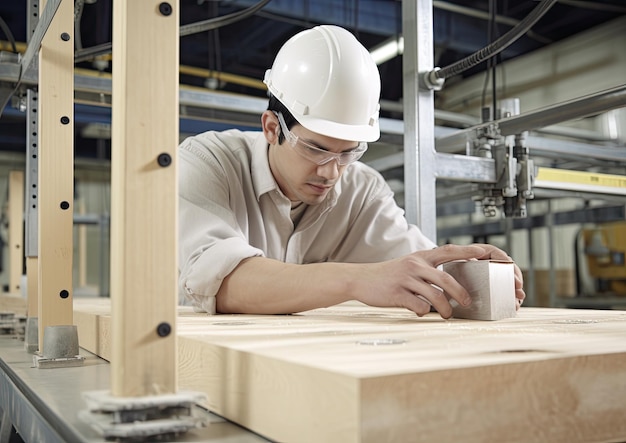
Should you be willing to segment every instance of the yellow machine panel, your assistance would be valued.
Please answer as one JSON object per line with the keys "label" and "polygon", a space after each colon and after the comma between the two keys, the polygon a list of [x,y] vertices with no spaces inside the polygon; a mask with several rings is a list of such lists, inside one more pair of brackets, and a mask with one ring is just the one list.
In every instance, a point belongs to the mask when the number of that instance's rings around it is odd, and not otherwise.
{"label": "yellow machine panel", "polygon": [[583,230],[583,236],[585,248],[584,250],[590,275],[596,279],[605,280],[604,289],[609,292],[613,292],[621,295],[626,295],[626,266],[625,262],[626,246],[626,221],[620,221],[600,225],[594,228]]}

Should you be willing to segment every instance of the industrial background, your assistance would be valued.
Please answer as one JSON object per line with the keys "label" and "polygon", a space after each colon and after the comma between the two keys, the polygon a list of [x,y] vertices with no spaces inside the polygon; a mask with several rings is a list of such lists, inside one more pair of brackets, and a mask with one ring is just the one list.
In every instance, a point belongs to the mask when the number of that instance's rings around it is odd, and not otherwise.
{"label": "industrial background", "polygon": [[[2,0],[0,10],[0,443],[97,441],[338,442],[626,441],[626,421],[626,7],[624,0],[460,1],[401,0],[163,0]],[[489,260],[447,263],[445,270],[469,291],[473,300],[468,312],[457,304],[448,320],[433,312],[420,316],[404,308],[367,306],[356,301],[285,315],[208,315],[176,303],[177,173],[171,166],[179,140],[204,131],[229,129],[257,130],[268,99],[262,80],[280,47],[295,33],[319,24],[342,25],[369,49],[382,77],[380,140],[370,145],[362,160],[383,174],[406,216],[439,244],[491,243],[505,250],[524,271],[526,299],[517,305],[512,264]]]}
{"label": "industrial background", "polygon": [[[317,24],[331,23],[349,28],[371,52],[389,43],[401,42],[401,2],[388,0],[346,1],[275,0],[258,2],[241,0],[223,1],[183,0],[181,4],[180,83],[189,100],[181,102],[181,137],[207,130],[233,127],[256,130],[267,92],[261,81],[279,47],[294,33]],[[440,180],[437,184],[438,243],[488,241],[505,248],[529,275],[529,302],[539,305],[622,307],[626,293],[621,283],[626,277],[623,261],[626,235],[622,233],[624,216],[622,188],[618,187],[603,193],[581,189],[566,191],[535,190],[535,199],[527,201],[527,217],[483,216],[481,190],[475,185]],[[519,99],[519,113],[529,112],[623,85],[626,71],[626,5],[619,0],[589,1],[562,0],[558,2],[525,34],[497,56],[446,80],[444,88],[435,93],[436,127],[445,130],[465,128],[485,120],[484,111],[512,99]],[[110,204],[110,94],[92,87],[99,79],[109,78],[111,70],[111,0],[88,0],[75,2],[75,35],[76,73],[81,79],[75,93],[75,143],[76,253],[75,292],[87,295],[108,295],[108,220]],[[619,175],[624,173],[623,153],[626,140],[626,110],[618,108],[531,131],[537,144],[529,149],[536,166]],[[444,67],[486,46],[508,32],[536,7],[536,1],[449,1],[434,1],[434,66]],[[3,177],[24,162],[27,127],[23,104],[15,95],[4,109],[0,121],[0,165]],[[372,144],[363,160],[380,170],[390,183],[400,204],[404,204],[404,168],[399,156],[403,149],[402,133],[384,128],[380,142]],[[391,123],[403,121],[402,49],[397,46],[378,61],[382,80],[381,115]],[[4,2],[0,6],[1,46],[5,56],[26,50],[28,2]],[[8,283],[4,268],[0,282]],[[593,238],[596,249],[588,247]]]}

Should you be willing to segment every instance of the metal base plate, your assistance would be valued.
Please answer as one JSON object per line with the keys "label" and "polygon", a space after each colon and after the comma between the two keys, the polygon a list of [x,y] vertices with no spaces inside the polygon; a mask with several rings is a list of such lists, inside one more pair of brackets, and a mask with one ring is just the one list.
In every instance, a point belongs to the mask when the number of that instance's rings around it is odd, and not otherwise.
{"label": "metal base plate", "polygon": [[82,366],[84,362],[85,358],[79,355],[69,358],[44,358],[44,357],[35,355],[33,358],[33,362],[36,367],[42,369],[54,368]]}
{"label": "metal base plate", "polygon": [[14,318],[14,313],[6,312],[0,312],[0,334],[12,334],[15,325]]}
{"label": "metal base plate", "polygon": [[198,402],[206,400],[206,395],[202,393],[192,392],[141,397],[113,397],[109,391],[84,392],[83,397],[87,404],[88,410],[81,413],[80,418],[89,424],[105,438],[130,439],[163,438],[184,433],[192,429],[206,426],[209,416],[208,411],[198,406]]}

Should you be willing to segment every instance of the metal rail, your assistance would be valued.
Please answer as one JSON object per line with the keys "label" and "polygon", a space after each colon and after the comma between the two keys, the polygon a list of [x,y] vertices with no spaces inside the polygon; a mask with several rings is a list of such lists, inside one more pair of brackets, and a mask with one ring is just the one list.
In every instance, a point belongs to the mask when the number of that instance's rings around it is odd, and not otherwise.
{"label": "metal rail", "polygon": [[527,113],[477,125],[436,140],[436,151],[452,153],[464,152],[469,141],[474,139],[474,135],[479,131],[491,125],[497,125],[502,136],[514,135],[527,131],[591,115],[626,106],[626,85],[617,87],[592,94]]}

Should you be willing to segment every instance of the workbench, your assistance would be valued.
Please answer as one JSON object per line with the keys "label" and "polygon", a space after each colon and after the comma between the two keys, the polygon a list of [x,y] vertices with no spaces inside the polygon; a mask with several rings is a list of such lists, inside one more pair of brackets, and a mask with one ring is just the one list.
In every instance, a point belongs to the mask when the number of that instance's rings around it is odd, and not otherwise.
{"label": "workbench", "polygon": [[[0,336],[0,418],[3,432],[6,426],[13,425],[26,443],[63,443],[86,442],[93,443],[106,441],[87,423],[78,416],[86,407],[82,396],[84,392],[104,390],[109,389],[110,365],[104,360],[85,350],[80,351],[85,360],[84,366],[52,369],[40,369],[33,367],[33,356],[24,350],[24,342],[10,336]],[[208,413],[207,427],[195,429],[176,437],[175,442],[235,443],[261,443],[267,440],[214,414]],[[0,431],[0,443],[8,443],[2,439],[9,437]]]}
{"label": "workbench", "polygon": [[[193,313],[191,308],[180,307],[177,321],[179,387],[207,393],[206,408],[270,439],[287,442],[367,442],[448,441],[479,442],[492,441],[525,442],[626,441],[626,311],[613,311],[522,308],[515,318],[496,321],[442,320],[436,312],[419,318],[407,310],[372,308],[354,302],[295,315],[210,315]],[[110,356],[110,308],[107,300],[75,302],[74,319],[78,326],[81,346],[108,360]]]}
{"label": "workbench", "polygon": [[[179,388],[207,393],[206,408],[216,414],[217,422],[186,435],[180,441],[222,441],[228,434],[204,440],[198,434],[227,428],[234,441],[335,442],[475,442],[496,441],[519,442],[626,442],[626,311],[614,311],[522,308],[515,318],[496,321],[444,320],[434,313],[419,318],[406,310],[373,308],[353,303],[291,315],[268,316],[200,314],[181,306],[177,317]],[[2,339],[2,407],[8,405],[4,385],[13,384],[13,391],[22,392],[24,407],[47,410],[43,418],[84,437],[81,441],[96,441],[87,425],[77,423],[76,412],[82,408],[81,392],[107,388],[110,351],[110,305],[107,299],[74,299],[74,319],[78,327],[81,346],[88,357],[83,368],[33,369],[26,353],[8,339]],[[224,417],[250,430],[244,430],[220,418]]]}

